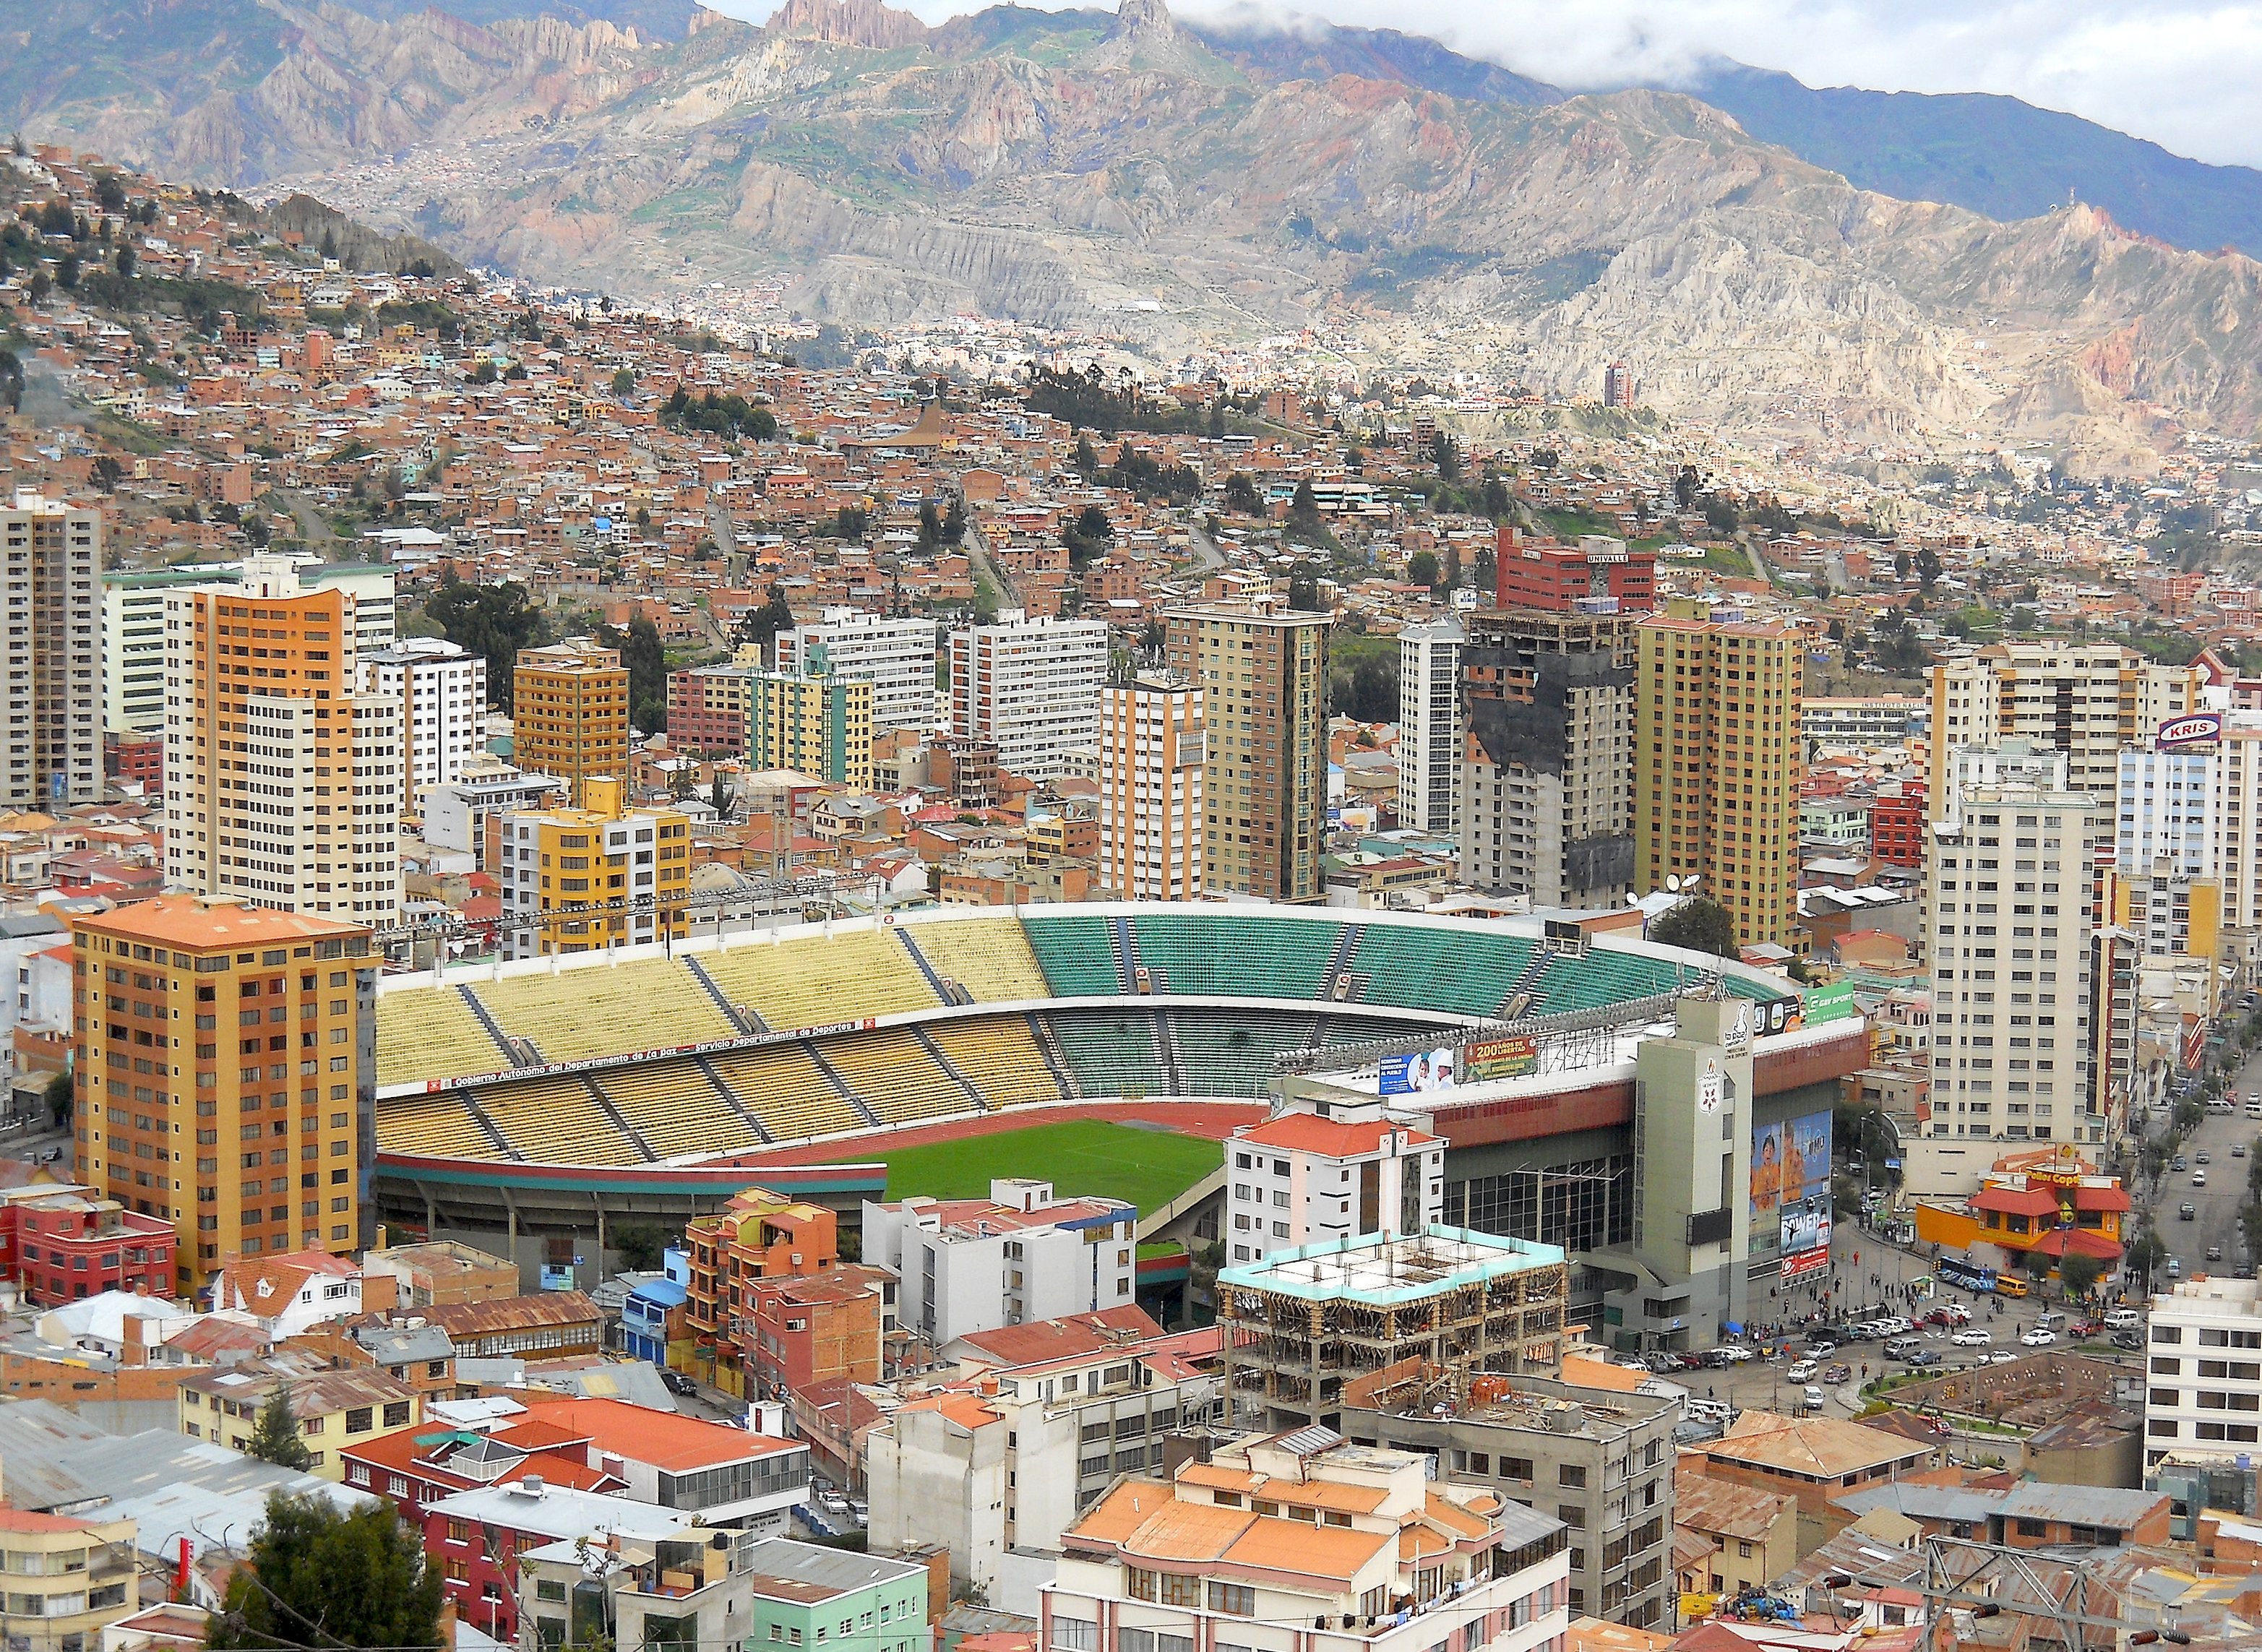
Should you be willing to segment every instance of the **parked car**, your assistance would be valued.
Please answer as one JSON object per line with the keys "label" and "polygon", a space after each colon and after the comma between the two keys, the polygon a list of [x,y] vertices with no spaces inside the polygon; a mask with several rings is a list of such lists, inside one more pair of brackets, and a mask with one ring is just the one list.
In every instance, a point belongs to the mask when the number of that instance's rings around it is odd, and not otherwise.
{"label": "parked car", "polygon": [[2141,1316],[2137,1309],[2123,1306],[2107,1309],[2103,1317],[2103,1322],[2107,1327],[2117,1330],[2135,1327],[2141,1323]]}
{"label": "parked car", "polygon": [[2233,1143],[2231,1150],[2231,1156],[2235,1158],[2246,1157],[2247,1150],[2244,1143]]}
{"label": "parked car", "polygon": [[2006,1363],[2015,1361],[2020,1356],[2006,1349],[2000,1349],[1992,1351],[1979,1357],[1976,1363],[1981,1365]]}
{"label": "parked car", "polygon": [[2124,1329],[2113,1331],[2109,1338],[2110,1345],[2119,1349],[2133,1352],[2140,1350],[2143,1345],[2140,1335],[2134,1330]]}
{"label": "parked car", "polygon": [[675,1371],[663,1369],[660,1374],[664,1385],[672,1394],[687,1396],[695,1395],[697,1391],[695,1383],[682,1374]]}
{"label": "parked car", "polygon": [[1983,1328],[1971,1328],[1956,1331],[1950,1339],[1953,1344],[1959,1346],[1987,1346],[1992,1345],[1992,1332]]}
{"label": "parked car", "polygon": [[1905,1357],[1905,1363],[1915,1369],[1940,1366],[1942,1362],[1942,1356],[1935,1350],[1921,1348]]}
{"label": "parked car", "polygon": [[1810,1384],[1805,1387],[1802,1397],[1804,1404],[1809,1411],[1820,1411],[1826,1404],[1826,1395],[1821,1388]]}
{"label": "parked car", "polygon": [[1837,1343],[1833,1340],[1826,1337],[1809,1341],[1806,1352],[1811,1359],[1826,1360],[1837,1352]]}
{"label": "parked car", "polygon": [[2210,1262],[2221,1261],[2223,1254],[2222,1247],[2218,1244],[2211,1244],[2206,1247],[2205,1259]]}
{"label": "parked car", "polygon": [[2042,1347],[2055,1345],[2058,1339],[2056,1332],[2038,1328],[2028,1331],[2021,1338],[2021,1345],[2030,1347]]}

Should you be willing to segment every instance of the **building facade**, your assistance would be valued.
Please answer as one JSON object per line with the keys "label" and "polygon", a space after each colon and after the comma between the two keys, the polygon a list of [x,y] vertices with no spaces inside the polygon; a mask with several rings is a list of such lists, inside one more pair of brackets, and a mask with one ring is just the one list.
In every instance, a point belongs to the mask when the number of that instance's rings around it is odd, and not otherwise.
{"label": "building facade", "polygon": [[0,798],[9,809],[51,809],[100,800],[103,788],[104,631],[101,588],[104,526],[101,511],[45,499],[36,489],[17,487],[11,504],[0,513],[0,551],[5,551],[6,773],[0,780]]}
{"label": "building facade", "polygon": [[1617,905],[1632,882],[1634,850],[1627,779],[1631,761],[1635,623],[1630,618],[1525,611],[1472,614],[1462,650],[1461,874],[1480,888],[1528,892],[1536,906]]}
{"label": "building facade", "polygon": [[2144,1458],[2148,1470],[2170,1454],[2185,1462],[2250,1458],[2262,1438],[2262,1284],[2211,1274],[2179,1281],[2152,1297],[2150,1313]]}
{"label": "building facade", "polygon": [[86,1652],[106,1644],[105,1627],[134,1612],[140,1607],[136,1521],[61,1516],[15,1509],[0,1509],[0,1631],[17,1652]]}
{"label": "building facade", "polygon": [[1457,620],[1450,618],[1406,628],[1399,635],[1400,706],[1398,820],[1402,828],[1452,837],[1459,832],[1461,776],[1461,651],[1468,637]]}
{"label": "building facade", "polygon": [[1387,1115],[1379,1101],[1371,1107],[1331,1107],[1326,1116],[1308,1110],[1288,1110],[1257,1124],[1238,1127],[1226,1147],[1228,1258],[1235,1263],[1261,1261],[1267,1253],[1363,1235],[1418,1233],[1443,1220],[1444,1144],[1439,1138]]}
{"label": "building facade", "polygon": [[1028,1321],[1129,1306],[1135,1300],[1135,1207],[1106,1198],[1055,1199],[1050,1183],[998,1179],[988,1200],[940,1201],[918,1196],[891,1204],[866,1201],[861,1209],[866,1259],[896,1271],[901,1281],[897,1313],[904,1328],[940,1350],[964,1335]]}
{"label": "building facade", "polygon": [[821,646],[826,667],[844,677],[872,683],[872,721],[875,734],[903,729],[926,731],[937,725],[936,663],[938,627],[933,620],[887,617],[851,610],[827,609],[821,622],[777,633],[775,668],[788,674],[806,674]]}
{"label": "building facade", "polygon": [[689,872],[689,829],[687,817],[674,809],[623,810],[618,782],[593,776],[583,782],[583,793],[595,808],[514,812],[495,816],[495,875],[501,888],[503,956],[508,959],[575,953],[664,941],[684,934]]}
{"label": "building facade", "polygon": [[761,673],[747,680],[745,751],[749,765],[758,771],[787,769],[862,790],[871,785],[873,734],[872,684],[824,671],[814,674]]}
{"label": "building facade", "polygon": [[1103,690],[1099,771],[1101,876],[1105,885],[1126,898],[1142,900],[1199,899],[1204,892],[1207,737],[1203,690],[1175,678],[1156,674],[1108,683]]}
{"label": "building facade", "polygon": [[1326,685],[1329,616],[1274,608],[1266,597],[1243,606],[1221,604],[1171,612],[1165,618],[1165,659],[1171,670],[1204,690],[1209,761],[1206,775],[1205,890],[1209,894],[1247,894],[1285,902],[1313,902],[1323,898],[1322,857],[1328,786]]}
{"label": "building facade", "polygon": [[404,813],[421,817],[423,797],[432,788],[456,783],[484,754],[486,660],[443,638],[414,638],[360,658],[367,692],[399,706],[400,804]]}
{"label": "building facade", "polygon": [[1499,529],[1496,550],[1496,604],[1499,609],[1639,616],[1656,607],[1654,552],[1630,549],[1624,540],[1606,535],[1582,535],[1574,545],[1535,537],[1510,525]]}
{"label": "building facade", "polygon": [[362,1186],[375,1159],[375,960],[366,927],[215,897],[168,895],[75,920],[76,1178],[138,1213],[171,1220],[177,1237],[174,1294],[184,1298],[212,1282],[227,1259],[306,1249],[346,1253],[362,1245]]}
{"label": "building facade", "polygon": [[626,781],[630,754],[629,676],[617,652],[582,636],[546,647],[522,650],[515,665],[513,697],[514,761],[522,769],[556,776],[568,783],[568,803],[578,808],[588,807],[583,783],[598,776]]}
{"label": "building facade", "polygon": [[1804,646],[1796,627],[1745,622],[1696,608],[1689,615],[1656,615],[1640,623],[1634,711],[1634,889],[1644,893],[1668,887],[1669,878],[1720,903],[1732,916],[1740,944],[1790,945],[1797,925],[1798,800],[1805,768],[1798,722]]}
{"label": "building facade", "polygon": [[[2105,801],[2115,796],[2122,748],[2150,743],[2159,725],[2199,709],[2203,672],[2196,666],[2172,667],[2153,663],[2121,644],[2010,641],[1993,644],[1933,667],[1930,772],[1935,778],[1949,772],[1950,753],[1961,747],[1992,747],[2013,739],[2068,754],[2068,786]],[[1935,789],[1934,814],[1945,808],[1944,789]]]}
{"label": "building facade", "polygon": [[167,687],[164,861],[169,886],[379,926],[398,921],[402,897],[398,836],[402,784],[399,702],[362,691],[351,595],[340,590],[303,590],[285,558],[249,559],[240,584],[166,592]]}
{"label": "building facade", "polygon": [[1100,622],[1044,618],[969,628],[949,637],[951,733],[995,742],[1002,768],[1029,779],[1049,780],[1060,776],[1069,751],[1097,743],[1101,712],[1100,697],[1108,675],[1107,626]]}
{"label": "building facade", "polygon": [[728,665],[692,667],[671,673],[668,681],[667,731],[671,747],[712,758],[740,755],[746,745],[749,678],[756,675],[753,668]]}

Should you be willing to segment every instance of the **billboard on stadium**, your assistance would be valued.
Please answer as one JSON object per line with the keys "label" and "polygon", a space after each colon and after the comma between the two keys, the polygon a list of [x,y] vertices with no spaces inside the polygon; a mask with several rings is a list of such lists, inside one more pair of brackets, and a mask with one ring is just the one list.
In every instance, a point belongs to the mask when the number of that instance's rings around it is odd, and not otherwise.
{"label": "billboard on stadium", "polygon": [[1473,1041],[1464,1048],[1460,1073],[1462,1083],[1477,1083],[1530,1074],[1537,1069],[1537,1040],[1527,1035]]}
{"label": "billboard on stadium", "polygon": [[1414,1093],[1453,1088],[1455,1084],[1455,1050],[1449,1046],[1427,1051],[1384,1057],[1380,1064],[1380,1092],[1385,1095]]}
{"label": "billboard on stadium", "polygon": [[1826,1110],[1754,1128],[1753,1133],[1749,1214],[1753,1233],[1763,1233],[1769,1223],[1776,1226],[1786,1277],[1825,1266],[1830,1237],[1831,1113]]}

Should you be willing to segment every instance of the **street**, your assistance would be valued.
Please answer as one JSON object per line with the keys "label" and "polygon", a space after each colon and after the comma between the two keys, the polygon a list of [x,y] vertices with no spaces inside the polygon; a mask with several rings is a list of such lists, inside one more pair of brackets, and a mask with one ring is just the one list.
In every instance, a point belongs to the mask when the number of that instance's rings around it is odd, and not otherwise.
{"label": "street", "polygon": [[[2226,1272],[2249,1259],[2238,1225],[2238,1208],[2245,1195],[2251,1158],[2232,1156],[2233,1146],[2243,1146],[2251,1155],[2262,1124],[2244,1116],[2244,1096],[2262,1087],[2262,1060],[2249,1064],[2237,1080],[2238,1111],[2229,1116],[2210,1115],[2203,1119],[2181,1150],[2188,1163],[2186,1171],[2165,1171],[2157,1189],[2139,1187],[2132,1194],[2141,1205],[2150,1204],[2158,1234],[2181,1264],[2185,1278],[2197,1272]],[[2205,1260],[2208,1245],[2221,1246],[2222,1260],[2212,1264]],[[2195,1208],[2193,1222],[2181,1221],[2179,1209],[2186,1201]],[[2201,1172],[2207,1186],[2193,1187],[2192,1177]],[[2155,1274],[2155,1289],[2166,1288],[2164,1276]],[[2203,1151],[2211,1162],[2202,1165],[2198,1158]]]}

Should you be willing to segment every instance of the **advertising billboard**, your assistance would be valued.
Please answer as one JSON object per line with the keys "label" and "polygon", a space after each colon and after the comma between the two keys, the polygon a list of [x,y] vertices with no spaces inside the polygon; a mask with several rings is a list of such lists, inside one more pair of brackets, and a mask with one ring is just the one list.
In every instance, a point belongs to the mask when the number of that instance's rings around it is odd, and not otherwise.
{"label": "advertising billboard", "polygon": [[1813,1027],[1851,1017],[1856,1013],[1852,982],[1840,982],[1806,989],[1802,993],[1804,1026]]}
{"label": "advertising billboard", "polygon": [[1537,1067],[1537,1040],[1527,1036],[1515,1036],[1471,1042],[1464,1050],[1460,1075],[1461,1082],[1474,1083],[1526,1075],[1534,1072]]}
{"label": "advertising billboard", "polygon": [[1774,1223],[1778,1232],[1784,1275],[1790,1278],[1826,1266],[1830,1231],[1831,1113],[1822,1111],[1754,1128],[1752,1148],[1749,1216],[1754,1237]]}
{"label": "advertising billboard", "polygon": [[1380,1093],[1386,1095],[1405,1094],[1453,1088],[1455,1081],[1455,1050],[1448,1046],[1424,1052],[1385,1057],[1380,1064]]}
{"label": "advertising billboard", "polygon": [[2217,742],[2222,739],[2223,718],[2220,712],[2207,711],[2189,714],[2163,722],[2157,727],[2156,749],[2165,752],[2193,746]]}

